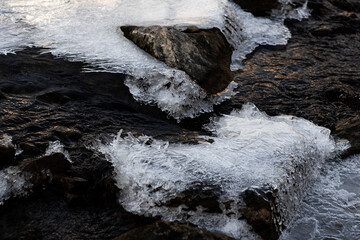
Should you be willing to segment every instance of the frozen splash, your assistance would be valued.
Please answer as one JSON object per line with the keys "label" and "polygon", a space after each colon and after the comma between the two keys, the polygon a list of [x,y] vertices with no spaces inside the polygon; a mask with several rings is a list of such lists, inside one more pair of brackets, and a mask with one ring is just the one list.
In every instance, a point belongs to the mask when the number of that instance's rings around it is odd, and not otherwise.
{"label": "frozen splash", "polygon": [[319,178],[311,188],[304,200],[296,216],[290,226],[280,238],[282,240],[297,240],[310,239],[314,240],[331,239],[360,239],[360,216],[359,212],[360,206],[360,155],[338,162],[327,162],[323,169]]}
{"label": "frozen splash", "polygon": [[69,162],[72,162],[70,156],[69,152],[66,150],[65,150],[64,146],[61,142],[57,140],[58,141],[49,142],[49,145],[47,149],[46,148],[45,156],[48,156],[54,153],[62,153]]}
{"label": "frozen splash", "polygon": [[[119,25],[196,25],[201,28],[217,27],[221,29],[234,49],[232,70],[242,68],[241,61],[259,45],[264,44],[276,45],[285,44],[291,36],[289,31],[283,24],[283,13],[276,19],[256,18],[251,14],[244,11],[231,1],[223,0],[200,0],[196,1],[188,0],[135,0],[131,1],[121,0],[4,0],[0,2],[0,53],[6,54],[20,49],[27,46],[49,47],[48,51],[56,55],[87,62],[92,66],[88,71],[105,71],[123,73],[133,76],[126,83],[134,97],[138,100],[148,104],[155,104],[174,118],[179,119],[198,116],[201,112],[209,112],[213,110],[213,105],[222,101],[232,94],[232,85],[226,91],[226,96],[221,97],[217,96],[208,97],[199,87],[195,85],[184,72],[167,67],[164,63],[158,61],[138,48],[118,31]],[[166,89],[167,82],[172,82],[176,88]]]}
{"label": "frozen splash", "polygon": [[[315,175],[319,167],[324,160],[333,157],[340,151],[347,147],[346,141],[342,144],[335,142],[330,135],[330,130],[317,126],[306,120],[290,116],[269,117],[251,104],[246,104],[241,111],[235,111],[218,119],[214,119],[206,128],[214,133],[215,137],[199,136],[206,140],[196,145],[176,144],[155,140],[145,136],[136,138],[130,134],[122,138],[121,131],[110,145],[99,145],[99,149],[115,167],[117,184],[121,191],[119,202],[128,210],[135,213],[154,216],[159,215],[168,220],[174,220],[187,221],[210,230],[222,232],[237,238],[246,237],[256,240],[256,236],[248,231],[248,227],[242,220],[238,220],[241,215],[238,210],[244,204],[239,197],[242,192],[250,187],[260,187],[269,186],[274,189],[285,189],[292,192],[283,196],[280,190],[278,201],[279,206],[284,208],[288,207],[287,202],[280,201],[289,201],[293,204],[300,202],[304,187],[292,190],[294,175],[303,173],[294,171],[296,166],[306,166],[306,176],[309,180]],[[186,206],[166,207],[167,203],[198,184],[219,194],[218,199],[222,213],[208,213],[199,207],[193,211],[186,211]],[[224,207],[228,202],[233,202],[230,208]],[[286,218],[288,213],[285,208],[282,213]]]}

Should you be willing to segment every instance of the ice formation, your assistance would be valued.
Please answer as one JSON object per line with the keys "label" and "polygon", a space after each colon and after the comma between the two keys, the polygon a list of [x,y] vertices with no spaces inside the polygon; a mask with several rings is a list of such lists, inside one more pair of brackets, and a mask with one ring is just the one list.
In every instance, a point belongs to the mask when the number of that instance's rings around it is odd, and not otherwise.
{"label": "ice formation", "polygon": [[[260,111],[252,104],[246,104],[241,111],[235,110],[230,114],[214,120],[206,128],[214,133],[213,142],[206,136],[199,137],[208,140],[197,145],[177,144],[170,144],[164,141],[152,140],[147,136],[135,137],[130,134],[122,138],[121,131],[113,142],[108,145],[99,145],[98,148],[115,167],[117,184],[121,191],[119,202],[128,210],[137,214],[154,215],[159,215],[168,220],[174,220],[187,221],[208,229],[222,232],[237,238],[247,236],[251,239],[256,239],[254,235],[246,235],[246,224],[238,219],[239,215],[238,210],[243,204],[239,196],[243,191],[250,187],[260,187],[269,186],[274,189],[279,189],[277,203],[282,210],[281,215],[288,219],[300,200],[306,183],[315,175],[319,167],[324,160],[332,157],[347,147],[346,141],[342,144],[334,141],[330,135],[330,130],[317,126],[306,120],[290,116],[283,116],[271,117]],[[197,184],[219,193],[220,206],[223,210],[223,214],[207,213],[199,208],[195,211],[185,211],[185,207],[181,205],[177,208],[165,207],[166,203]],[[230,210],[225,210],[224,203],[231,201],[235,202]],[[293,184],[300,178],[305,178],[298,184]],[[227,216],[227,211],[236,214]]]}
{"label": "ice formation", "polygon": [[26,194],[25,190],[28,185],[27,181],[25,179],[22,175],[20,170],[18,168],[14,167],[10,167],[0,171],[0,205],[2,205],[4,201],[10,198],[11,197],[17,196],[21,196]]}
{"label": "ice formation", "polygon": [[[279,13],[274,13],[277,17],[272,20],[264,18],[257,18],[241,9],[240,7],[228,0],[200,0],[196,1],[188,0],[135,0],[131,1],[119,0],[75,0],[71,1],[35,0],[2,0],[0,4],[0,34],[2,38],[0,45],[0,53],[6,54],[27,46],[49,47],[48,51],[56,55],[87,62],[94,66],[88,71],[105,71],[125,73],[131,76],[126,82],[131,92],[137,100],[151,104],[155,104],[170,115],[177,119],[196,116],[203,112],[212,111],[213,105],[228,97],[213,97],[207,98],[205,93],[199,87],[195,85],[184,72],[170,68],[145,53],[128,40],[117,30],[119,26],[126,25],[196,25],[201,28],[217,27],[222,30],[234,49],[232,68],[234,70],[241,68],[241,61],[260,44],[267,44],[272,45],[285,44],[291,36],[289,30],[283,25],[283,18],[290,16],[299,18],[307,16],[302,9],[294,10],[291,14]],[[177,88],[165,89],[168,82],[174,82]],[[232,94],[231,87],[227,91],[227,96]]]}
{"label": "ice formation", "polygon": [[333,239],[360,239],[360,216],[359,212],[360,202],[360,155],[341,161],[326,162],[318,179],[311,188],[300,207],[297,215],[292,222],[289,229],[286,230],[280,239],[283,240],[322,239],[326,238]]}
{"label": "ice formation", "polygon": [[49,145],[47,149],[46,148],[45,156],[48,156],[52,154],[53,153],[60,153],[64,154],[65,158],[70,162],[72,162],[70,156],[69,152],[68,151],[64,149],[64,146],[60,141],[56,140],[58,141],[49,142]]}

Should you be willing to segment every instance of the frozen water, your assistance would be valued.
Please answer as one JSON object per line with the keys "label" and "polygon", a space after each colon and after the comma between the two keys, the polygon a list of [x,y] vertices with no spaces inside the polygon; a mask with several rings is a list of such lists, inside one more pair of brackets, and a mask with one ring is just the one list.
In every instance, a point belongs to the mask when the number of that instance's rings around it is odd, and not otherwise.
{"label": "frozen water", "polygon": [[319,178],[311,188],[304,200],[296,216],[289,227],[282,236],[280,240],[301,240],[312,239],[321,240],[326,238],[331,239],[360,239],[360,155],[338,162],[326,162]]}
{"label": "frozen water", "polygon": [[70,156],[69,152],[68,151],[64,149],[64,146],[60,141],[56,140],[58,141],[49,142],[49,145],[47,149],[46,148],[45,156],[48,156],[52,154],[53,153],[63,153],[66,158],[69,162],[72,162]]}
{"label": "frozen water", "polygon": [[10,198],[11,197],[25,195],[26,193],[25,188],[30,184],[26,182],[26,181],[18,168],[14,167],[9,167],[0,171],[0,205],[2,205],[4,201]]}
{"label": "frozen water", "polygon": [[[291,36],[289,31],[282,22],[285,16],[283,12],[279,13],[277,19],[256,18],[251,14],[244,11],[231,1],[223,0],[146,0],[100,0],[2,0],[0,4],[0,53],[6,54],[27,46],[36,46],[49,48],[49,52],[75,60],[85,61],[94,66],[88,71],[105,71],[126,73],[134,77],[128,79],[126,84],[136,99],[149,104],[156,104],[170,115],[177,119],[196,116],[203,112],[212,111],[212,105],[218,103],[227,97],[206,98],[206,94],[197,86],[196,87],[184,72],[170,68],[145,53],[124,37],[117,27],[123,25],[196,25],[202,28],[217,27],[223,31],[228,40],[234,46],[233,62],[231,68],[235,70],[241,68],[241,61],[260,44],[268,44],[272,45],[285,44]],[[173,82],[177,87],[166,89],[167,82]],[[230,88],[226,93],[231,96]]]}
{"label": "frozen water", "polygon": [[[211,230],[223,232],[231,236],[238,238],[244,234],[246,224],[238,220],[240,214],[238,210],[243,204],[239,197],[240,193],[250,187],[260,187],[269,186],[274,189],[286,190],[286,194],[279,191],[277,203],[281,209],[280,215],[285,219],[289,219],[291,213],[300,201],[307,182],[315,175],[319,167],[324,160],[335,156],[337,152],[347,148],[347,143],[337,143],[330,137],[330,130],[317,126],[306,120],[290,116],[269,117],[251,104],[246,104],[241,111],[236,110],[218,119],[214,119],[206,128],[214,133],[213,144],[205,141],[197,145],[179,144],[172,144],[162,141],[154,140],[147,136],[135,137],[130,134],[122,138],[121,131],[113,142],[108,145],[99,145],[98,148],[115,167],[117,184],[121,191],[119,202],[128,210],[137,214],[154,215],[161,215],[164,219],[188,221]],[[210,214],[203,212],[199,208],[195,211],[185,211],[183,206],[172,208],[165,206],[167,202],[199,183],[207,188],[214,189],[219,192],[220,204],[223,210],[223,214]],[[223,204],[230,201],[235,202],[230,210],[226,210]],[[200,138],[210,140],[208,136],[201,136]],[[228,216],[226,211],[234,213]],[[300,179],[300,184],[294,185]],[[257,238],[249,235],[250,239]]]}
{"label": "frozen water", "polygon": [[0,136],[0,145],[7,147],[14,145],[12,143],[12,137],[6,134],[3,134],[1,138]]}

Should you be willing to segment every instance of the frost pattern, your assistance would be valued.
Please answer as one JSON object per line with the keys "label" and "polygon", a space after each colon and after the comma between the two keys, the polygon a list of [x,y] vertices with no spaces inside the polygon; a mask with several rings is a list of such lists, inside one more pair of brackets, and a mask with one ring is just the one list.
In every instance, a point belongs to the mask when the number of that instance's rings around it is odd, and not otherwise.
{"label": "frost pattern", "polygon": [[[135,213],[154,216],[159,215],[168,220],[174,220],[187,221],[210,230],[223,232],[233,237],[247,236],[251,239],[257,239],[251,233],[245,234],[246,224],[238,219],[240,215],[237,209],[244,204],[238,196],[249,187],[260,187],[269,186],[274,189],[287,190],[291,193],[283,194],[280,190],[277,202],[280,209],[285,208],[280,214],[286,222],[294,209],[300,202],[305,186],[294,185],[291,179],[304,178],[309,179],[316,175],[318,168],[324,160],[333,157],[337,152],[347,148],[347,143],[341,144],[336,143],[330,136],[330,130],[317,126],[306,120],[290,116],[283,116],[271,117],[260,111],[252,104],[246,104],[241,111],[235,110],[230,114],[214,120],[206,128],[214,133],[214,137],[199,136],[209,141],[201,141],[198,145],[172,144],[142,136],[137,138],[130,134],[122,138],[121,131],[110,145],[99,145],[99,149],[115,167],[117,184],[121,191],[119,202],[128,210]],[[219,194],[220,207],[224,210],[222,214],[206,213],[199,208],[195,211],[185,211],[186,207],[182,205],[176,208],[166,207],[166,203],[198,184]],[[229,211],[225,209],[225,202],[234,201]],[[294,171],[296,166],[301,166],[307,175],[301,177],[304,171]],[[235,213],[235,215],[226,215],[227,211]]]}

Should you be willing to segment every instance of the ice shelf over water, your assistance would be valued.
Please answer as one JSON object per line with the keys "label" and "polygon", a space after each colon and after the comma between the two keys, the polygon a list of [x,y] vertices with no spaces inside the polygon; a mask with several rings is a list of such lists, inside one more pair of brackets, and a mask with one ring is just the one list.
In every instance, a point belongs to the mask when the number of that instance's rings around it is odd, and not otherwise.
{"label": "ice shelf over water", "polygon": [[[245,206],[239,195],[246,189],[268,187],[279,190],[276,200],[283,221],[289,221],[300,201],[307,184],[317,173],[318,169],[325,160],[335,157],[338,152],[348,148],[347,142],[335,142],[330,135],[330,130],[317,126],[306,120],[290,116],[283,116],[271,117],[260,111],[252,104],[245,104],[241,111],[235,110],[230,114],[213,120],[206,128],[214,133],[214,137],[200,136],[200,139],[208,139],[196,145],[182,144],[171,144],[144,136],[137,138],[129,134],[123,138],[121,130],[115,139],[108,145],[99,144],[98,148],[115,167],[117,185],[121,189],[120,202],[126,210],[139,214],[155,216],[159,215],[168,220],[177,220],[190,222],[210,230],[223,232],[236,238],[245,237],[256,240],[256,236],[250,233],[245,222],[237,219],[241,216],[238,209]],[[222,213],[206,213],[199,207],[194,211],[186,211],[186,206],[169,207],[165,204],[195,186],[199,185],[219,195],[219,200]],[[225,208],[225,202],[233,202],[230,209]]]}
{"label": "ice shelf over water", "polygon": [[[301,18],[307,16],[306,7],[291,11],[286,10],[272,13],[278,18],[272,20],[265,18],[257,18],[230,1],[224,0],[134,0],[130,1],[123,0],[4,0],[0,2],[0,53],[6,54],[20,49],[27,46],[48,47],[48,51],[58,56],[64,56],[70,59],[88,62],[93,66],[88,71],[106,71],[124,73],[133,76],[125,82],[136,99],[145,103],[155,104],[170,115],[177,119],[196,116],[203,112],[213,111],[213,105],[222,101],[231,95],[231,86],[225,97],[213,97],[207,98],[205,93],[199,87],[194,85],[185,73],[168,67],[141,50],[134,44],[123,36],[118,27],[124,25],[196,25],[201,28],[218,27],[223,32],[234,49],[232,68],[234,70],[241,68],[241,61],[259,45],[264,44],[275,45],[286,44],[291,35],[289,31],[283,24],[283,17]],[[166,89],[167,82],[174,82],[174,88]],[[284,6],[290,1],[286,0]]]}

